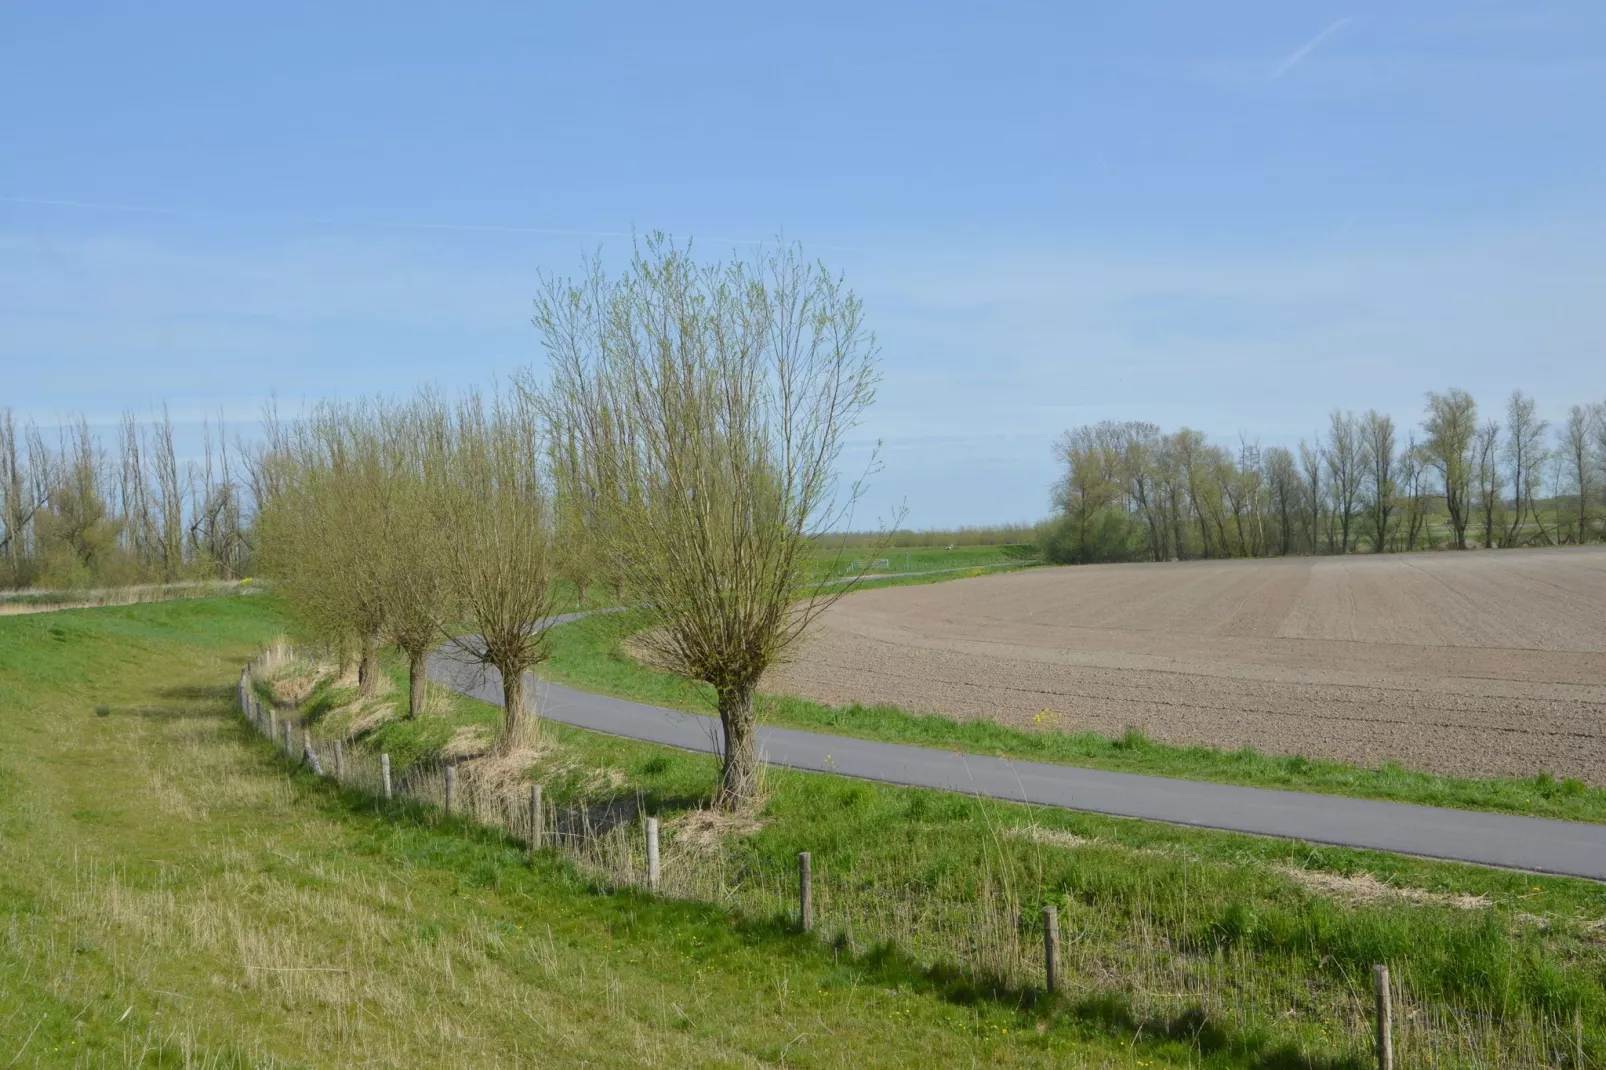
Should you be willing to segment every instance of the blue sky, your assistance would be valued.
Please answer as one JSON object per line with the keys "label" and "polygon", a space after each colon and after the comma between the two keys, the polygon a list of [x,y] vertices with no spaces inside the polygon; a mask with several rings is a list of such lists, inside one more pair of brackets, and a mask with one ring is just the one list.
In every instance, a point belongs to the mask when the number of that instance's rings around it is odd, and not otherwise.
{"label": "blue sky", "polygon": [[1513,2],[944,5],[126,4],[3,2],[0,15],[0,402],[45,423],[79,410],[100,421],[165,400],[182,420],[219,410],[244,427],[271,393],[286,401],[485,382],[541,359],[529,313],[538,271],[572,271],[585,251],[624,252],[632,230],[664,228],[721,254],[782,232],[849,275],[884,347],[885,381],[854,454],[879,437],[887,459],[863,518],[906,501],[915,526],[1035,519],[1046,512],[1053,436],[1070,425],[1136,417],[1274,445],[1316,430],[1332,407],[1378,408],[1414,424],[1425,390],[1463,385],[1492,408],[1521,386],[1555,419],[1573,402],[1606,397],[1606,3]]}

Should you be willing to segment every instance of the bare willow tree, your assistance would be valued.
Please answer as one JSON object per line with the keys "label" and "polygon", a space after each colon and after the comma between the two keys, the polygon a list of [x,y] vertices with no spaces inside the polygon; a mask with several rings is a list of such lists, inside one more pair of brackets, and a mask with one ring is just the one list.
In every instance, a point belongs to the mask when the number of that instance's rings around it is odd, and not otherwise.
{"label": "bare willow tree", "polygon": [[1423,449],[1417,444],[1414,434],[1410,434],[1398,458],[1399,478],[1398,482],[1402,493],[1402,514],[1401,525],[1404,529],[1404,546],[1407,551],[1415,551],[1419,537],[1425,530],[1424,481],[1425,460]]}
{"label": "bare willow tree", "polygon": [[1277,519],[1279,532],[1278,553],[1284,557],[1291,553],[1295,512],[1298,508],[1302,489],[1299,473],[1292,452],[1285,447],[1270,447],[1266,452],[1265,464],[1272,508]]}
{"label": "bare willow tree", "polygon": [[1464,390],[1453,388],[1444,394],[1428,393],[1427,417],[1422,424],[1427,437],[1422,445],[1427,462],[1439,472],[1457,549],[1466,549],[1466,531],[1470,518],[1470,485],[1473,475],[1473,445],[1477,432],[1477,408],[1475,400]]}
{"label": "bare willow tree", "polygon": [[441,538],[448,602],[472,631],[453,640],[461,653],[498,673],[504,697],[504,730],[496,746],[502,755],[534,744],[539,724],[526,699],[524,674],[547,656],[544,627],[553,601],[552,492],[547,476],[536,411],[526,394],[496,395],[488,406],[477,394],[459,402],[451,426],[443,431],[436,488],[431,494]]}
{"label": "bare willow tree", "polygon": [[1505,545],[1516,546],[1527,540],[1524,530],[1526,519],[1531,515],[1541,538],[1548,544],[1550,539],[1537,510],[1536,499],[1539,495],[1543,470],[1550,455],[1545,443],[1550,427],[1549,422],[1539,418],[1535,400],[1518,390],[1511,394],[1508,404],[1507,434],[1504,451],[1512,490],[1512,512],[1504,538]]}
{"label": "bare willow tree", "polygon": [[566,491],[596,503],[594,536],[602,558],[657,622],[644,640],[661,665],[714,687],[723,734],[723,770],[717,803],[728,810],[750,805],[757,797],[754,692],[763,674],[849,584],[831,583],[817,561],[816,537],[846,518],[859,498],[863,479],[842,486],[837,473],[845,439],[874,397],[876,345],[864,322],[861,302],[842,281],[789,246],[763,252],[749,262],[697,263],[690,248],[656,233],[645,240],[621,277],[610,278],[594,259],[581,280],[548,279],[537,300],[535,321],[550,355],[550,381],[524,380],[532,396],[540,396],[554,439],[574,439],[588,463],[558,472],[561,479],[582,482]]}
{"label": "bare willow tree", "polygon": [[1473,454],[1475,461],[1474,471],[1475,505],[1482,518],[1483,530],[1481,545],[1485,548],[1492,548],[1499,544],[1499,534],[1503,528],[1503,473],[1498,458],[1501,428],[1498,422],[1490,419],[1480,428],[1474,441]]}
{"label": "bare willow tree", "polygon": [[1298,443],[1299,465],[1303,479],[1304,511],[1302,519],[1306,527],[1308,539],[1308,550],[1313,553],[1318,551],[1324,500],[1322,475],[1324,450],[1318,434],[1314,446],[1307,444],[1303,439]]}
{"label": "bare willow tree", "polygon": [[1381,553],[1387,549],[1397,502],[1395,443],[1395,426],[1391,417],[1370,409],[1362,419],[1361,430],[1364,456],[1369,464],[1365,475],[1368,491],[1367,512],[1374,552]]}
{"label": "bare willow tree", "polygon": [[1572,405],[1569,410],[1568,417],[1561,434],[1560,452],[1564,458],[1571,486],[1576,496],[1573,541],[1583,543],[1588,538],[1590,523],[1589,508],[1596,475],[1596,461],[1591,440],[1602,415],[1600,408],[1592,405]]}
{"label": "bare willow tree", "polygon": [[1592,430],[1594,441],[1595,461],[1599,468],[1602,478],[1606,480],[1606,402],[1602,402],[1593,406],[1594,418],[1592,422]]}
{"label": "bare willow tree", "polygon": [[1333,514],[1338,524],[1340,553],[1348,553],[1351,545],[1351,530],[1360,505],[1362,484],[1368,465],[1362,431],[1354,413],[1335,409],[1330,416],[1330,429],[1326,457]]}
{"label": "bare willow tree", "polygon": [[46,505],[48,500],[47,475],[36,429],[24,428],[21,437],[11,408],[0,409],[0,551],[6,566],[4,576],[8,584],[23,585],[32,580],[30,534],[34,518]]}
{"label": "bare willow tree", "polygon": [[44,508],[35,515],[34,528],[35,544],[39,548],[45,577],[60,587],[91,586],[100,576],[126,581],[112,569],[122,526],[113,512],[108,492],[109,469],[105,450],[92,433],[86,418],[80,416],[70,427],[62,429],[54,463],[48,465]]}
{"label": "bare willow tree", "polygon": [[595,482],[585,470],[591,460],[572,433],[561,439],[554,437],[548,443],[552,470],[561,475],[555,481],[554,515],[555,519],[554,544],[556,574],[575,588],[577,607],[584,608],[589,590],[595,582],[615,579],[603,575],[603,566],[593,535],[598,522],[595,500]]}

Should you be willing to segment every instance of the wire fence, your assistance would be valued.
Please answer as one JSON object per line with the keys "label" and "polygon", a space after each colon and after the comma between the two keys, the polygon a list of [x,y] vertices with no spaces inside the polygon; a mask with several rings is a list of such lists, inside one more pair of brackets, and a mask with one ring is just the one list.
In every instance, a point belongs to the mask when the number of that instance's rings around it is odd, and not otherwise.
{"label": "wire fence", "polygon": [[805,855],[786,865],[726,837],[702,833],[685,814],[662,823],[630,799],[585,805],[559,805],[523,778],[479,779],[444,761],[423,762],[394,773],[388,755],[345,741],[316,739],[295,713],[258,699],[253,665],[240,675],[238,699],[249,723],[289,758],[360,793],[412,803],[504,833],[533,852],[553,852],[601,886],[714,905],[730,914],[787,924],[854,958],[868,954],[897,957],[922,970],[958,975],[1023,998],[1037,998],[1048,988],[1085,1012],[1109,1019],[1132,1035],[1182,1036],[1205,1048],[1227,1036],[1271,1038],[1287,1064],[1326,1067],[1450,1068],[1602,1067],[1597,1038],[1585,1034],[1582,1019],[1495,1013],[1414,998],[1400,981],[1349,975],[1335,966],[1326,977],[1227,942],[1206,950],[1178,946],[1156,927],[1139,922],[1127,939],[1112,939],[1098,908],[1070,900],[1043,911],[1044,891],[983,879],[974,896],[962,901],[936,899],[917,885],[823,866]]}

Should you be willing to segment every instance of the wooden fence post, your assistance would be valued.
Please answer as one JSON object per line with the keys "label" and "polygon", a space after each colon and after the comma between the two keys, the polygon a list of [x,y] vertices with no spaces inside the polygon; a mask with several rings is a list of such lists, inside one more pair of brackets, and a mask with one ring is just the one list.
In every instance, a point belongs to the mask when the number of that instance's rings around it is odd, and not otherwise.
{"label": "wooden fence post", "polygon": [[448,815],[453,814],[455,801],[457,781],[457,776],[455,764],[450,763],[445,766],[444,808]]}
{"label": "wooden fence post", "polygon": [[1389,967],[1385,964],[1376,964],[1373,969],[1376,1009],[1376,1057],[1379,1070],[1393,1070],[1394,1064],[1392,1045],[1392,1012]]}
{"label": "wooden fence post", "polygon": [[813,907],[811,853],[806,850],[798,854],[799,874],[800,911],[799,919],[800,931],[806,933],[811,932],[814,926],[814,912]]}
{"label": "wooden fence post", "polygon": [[334,765],[334,776],[337,781],[343,783],[345,771],[344,764],[343,741],[337,737],[333,743]]}
{"label": "wooden fence post", "polygon": [[278,729],[278,719],[276,710],[269,709],[268,714],[268,721],[266,727],[266,734],[271,742],[277,743]]}
{"label": "wooden fence post", "polygon": [[543,837],[543,831],[542,784],[534,783],[530,787],[529,806],[530,829],[528,844],[529,853],[533,859],[542,843]]}
{"label": "wooden fence post", "polygon": [[304,730],[303,739],[304,757],[312,769],[315,775],[322,776],[322,770],[310,728]]}
{"label": "wooden fence post", "polygon": [[645,823],[648,888],[655,893],[659,889],[660,879],[659,826],[657,817],[647,817]]}
{"label": "wooden fence post", "polygon": [[1059,957],[1060,943],[1057,908],[1053,906],[1046,906],[1043,910],[1044,940],[1045,987],[1050,994],[1057,990],[1059,978]]}
{"label": "wooden fence post", "polygon": [[381,753],[382,794],[384,799],[389,800],[393,797],[392,791],[391,763],[389,753]]}
{"label": "wooden fence post", "polygon": [[294,730],[292,721],[286,720],[284,724],[283,747],[284,751],[287,756],[293,756],[294,749],[293,734]]}

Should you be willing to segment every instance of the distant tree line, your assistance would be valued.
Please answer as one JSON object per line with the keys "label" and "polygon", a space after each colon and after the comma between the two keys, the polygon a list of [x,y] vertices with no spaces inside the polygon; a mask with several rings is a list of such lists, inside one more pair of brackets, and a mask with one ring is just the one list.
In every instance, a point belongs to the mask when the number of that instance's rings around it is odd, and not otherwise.
{"label": "distant tree line", "polygon": [[165,409],[160,416],[143,423],[132,413],[125,414],[110,450],[83,417],[60,429],[51,442],[34,424],[19,425],[11,409],[0,409],[0,588],[21,587],[79,588],[243,576],[253,551],[247,521],[254,471],[250,452],[229,445],[223,420],[203,424],[203,457],[180,461],[175,449],[173,424]]}
{"label": "distant tree line", "polygon": [[1413,551],[1424,549],[1579,544],[1606,536],[1600,508],[1606,486],[1606,404],[1573,405],[1559,427],[1539,417],[1534,400],[1518,390],[1509,397],[1501,419],[1481,417],[1475,398],[1460,389],[1428,394],[1420,425],[1401,430],[1388,415],[1334,410],[1325,432],[1294,447],[1266,447],[1244,438],[1231,447],[1213,443],[1200,431],[1186,428],[1170,433],[1144,422],[1105,422],[1068,430],[1054,445],[1064,472],[1053,493],[1057,516],[1039,534],[1045,557],[1061,563]]}

